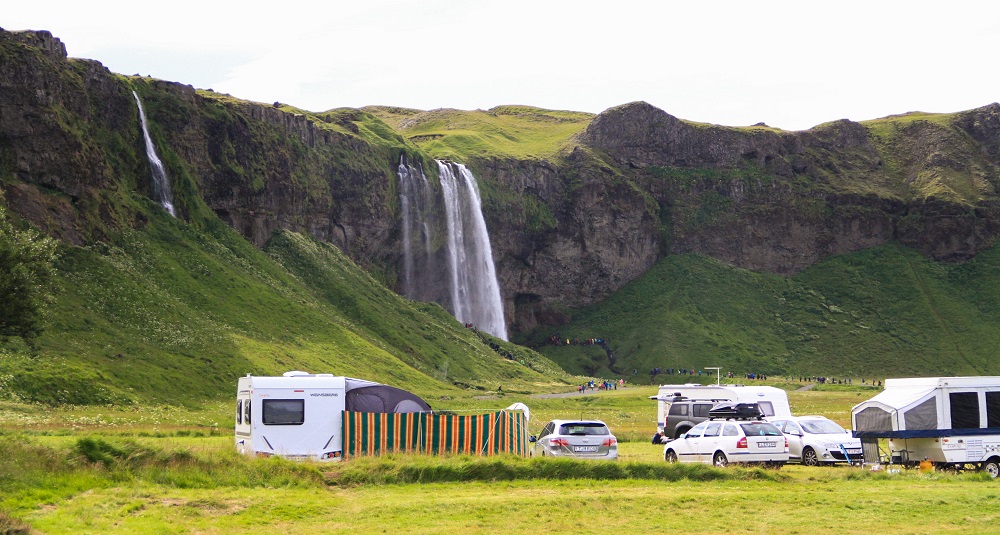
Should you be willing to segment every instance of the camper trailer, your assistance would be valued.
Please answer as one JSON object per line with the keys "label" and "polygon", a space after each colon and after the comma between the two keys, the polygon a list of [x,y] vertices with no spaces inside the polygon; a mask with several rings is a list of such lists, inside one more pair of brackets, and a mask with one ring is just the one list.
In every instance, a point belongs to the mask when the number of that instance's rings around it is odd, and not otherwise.
{"label": "camper trailer", "polygon": [[890,461],[905,464],[914,464],[929,461],[940,467],[963,468],[969,466],[987,470],[992,477],[1000,476],[1000,377],[935,377],[927,378],[889,379],[885,381],[885,390],[872,398],[855,406],[852,410],[852,423],[855,437],[861,438],[866,462],[879,462],[878,439],[887,439]]}
{"label": "camper trailer", "polygon": [[238,378],[235,421],[235,443],[238,450],[244,454],[265,456],[276,455],[294,459],[337,460],[343,458],[343,411],[358,411],[372,413],[406,413],[430,411],[430,407],[420,398],[404,390],[374,382],[329,374],[310,374],[293,370],[281,376],[249,376]]}
{"label": "camper trailer", "polygon": [[765,417],[792,417],[786,392],[778,388],[765,386],[683,384],[685,385],[661,385],[656,396],[649,397],[657,402],[657,425],[663,434],[674,438],[709,417],[708,412],[716,404],[725,402],[748,403],[756,403]]}

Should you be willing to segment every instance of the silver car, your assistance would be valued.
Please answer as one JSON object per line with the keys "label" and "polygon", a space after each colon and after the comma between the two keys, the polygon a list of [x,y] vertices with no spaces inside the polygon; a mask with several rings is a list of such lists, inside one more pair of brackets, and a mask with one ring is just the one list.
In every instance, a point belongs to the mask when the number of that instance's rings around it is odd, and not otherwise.
{"label": "silver car", "polygon": [[822,416],[799,416],[785,419],[771,419],[772,423],[780,429],[788,439],[790,461],[812,466],[826,463],[847,462],[858,462],[862,460],[862,448],[860,440],[834,422]]}
{"label": "silver car", "polygon": [[553,420],[546,424],[538,436],[532,436],[528,439],[532,444],[530,452],[531,456],[551,456],[615,460],[618,456],[617,440],[604,422],[597,420]]}

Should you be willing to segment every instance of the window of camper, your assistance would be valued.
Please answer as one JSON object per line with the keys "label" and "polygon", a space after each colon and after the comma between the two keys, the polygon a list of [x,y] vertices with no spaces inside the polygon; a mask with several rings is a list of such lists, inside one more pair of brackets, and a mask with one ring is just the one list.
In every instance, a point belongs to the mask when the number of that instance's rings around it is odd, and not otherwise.
{"label": "window of camper", "polygon": [[242,424],[243,418],[243,400],[241,399],[237,401],[236,414],[236,424]]}
{"label": "window of camper", "polygon": [[1000,392],[986,392],[987,427],[993,428],[1000,427]]}
{"label": "window of camper", "polygon": [[891,415],[889,412],[877,407],[868,407],[855,414],[856,426],[858,431],[892,431]]}
{"label": "window of camper", "polygon": [[251,402],[248,398],[244,404],[244,420],[248,426],[251,424]]}
{"label": "window of camper", "polygon": [[759,407],[764,416],[775,416],[774,408],[772,402],[768,401],[756,401]]}
{"label": "window of camper", "polygon": [[976,429],[980,427],[979,414],[979,406],[978,393],[974,392],[957,392],[949,394],[952,429]]}
{"label": "window of camper", "polygon": [[934,395],[923,402],[908,410],[904,414],[905,425],[907,430],[930,430],[937,429],[938,425],[937,414],[937,401]]}
{"label": "window of camper", "polygon": [[264,425],[301,425],[304,421],[304,400],[300,399],[294,399],[282,400],[277,399],[273,400],[263,400],[262,417]]}

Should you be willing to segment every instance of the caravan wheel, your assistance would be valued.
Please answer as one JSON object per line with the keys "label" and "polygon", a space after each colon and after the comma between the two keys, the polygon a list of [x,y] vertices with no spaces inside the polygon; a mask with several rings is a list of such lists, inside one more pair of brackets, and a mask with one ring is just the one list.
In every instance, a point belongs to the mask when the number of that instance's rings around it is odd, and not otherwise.
{"label": "caravan wheel", "polygon": [[994,457],[983,463],[982,468],[985,472],[989,474],[991,478],[997,478],[1000,474],[1000,459]]}

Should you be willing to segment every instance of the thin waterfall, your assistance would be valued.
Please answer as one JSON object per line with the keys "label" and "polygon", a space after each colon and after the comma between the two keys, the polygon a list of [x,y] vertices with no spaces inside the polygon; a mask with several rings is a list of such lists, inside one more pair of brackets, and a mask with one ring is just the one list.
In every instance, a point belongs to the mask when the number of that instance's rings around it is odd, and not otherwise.
{"label": "thin waterfall", "polygon": [[402,157],[397,171],[400,181],[403,252],[403,292],[410,299],[436,302],[444,306],[461,322],[473,324],[479,329],[506,340],[507,336],[502,304],[488,234],[482,214],[478,187],[472,173],[462,164],[438,162],[440,181],[438,189],[427,179],[422,169],[409,164]]}
{"label": "thin waterfall", "polygon": [[147,157],[150,165],[153,182],[154,196],[156,201],[172,216],[176,216],[169,179],[161,162],[156,153],[155,147],[149,133],[147,121],[142,104],[136,92],[132,91],[137,104],[146,148]]}

